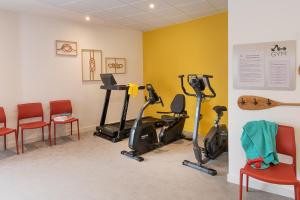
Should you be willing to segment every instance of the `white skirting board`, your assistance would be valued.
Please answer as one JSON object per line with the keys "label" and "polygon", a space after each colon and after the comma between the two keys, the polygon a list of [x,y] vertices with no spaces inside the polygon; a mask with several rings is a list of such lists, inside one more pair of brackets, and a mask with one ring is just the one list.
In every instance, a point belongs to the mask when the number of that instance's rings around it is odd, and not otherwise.
{"label": "white skirting board", "polygon": [[[249,177],[249,188],[260,190],[271,193],[279,195],[284,196],[291,198],[294,198],[294,187],[292,186],[280,185],[265,183],[262,182]],[[240,177],[239,175],[233,174],[227,174],[227,181],[231,183],[238,184],[239,186]],[[244,186],[246,185],[245,183],[246,177],[244,174]],[[246,192],[245,187],[243,191],[244,192]]]}
{"label": "white skirting board", "polygon": [[[25,140],[24,142],[25,144],[41,141],[42,135],[41,129],[37,129],[37,130],[30,134],[26,134],[26,130],[24,136],[25,136]],[[70,129],[70,125],[68,124],[69,125],[64,125],[60,127],[57,128],[57,137],[65,136],[70,135],[71,131]],[[93,134],[96,129],[97,128],[95,127],[99,125],[92,125],[93,126],[80,127],[80,133],[83,133],[90,132],[90,134]],[[14,133],[10,134],[6,137],[10,137],[7,141],[7,148],[15,148],[15,146]],[[73,135],[77,136],[77,124],[75,123],[73,123]],[[49,128],[45,127],[45,140],[48,140],[48,129]],[[21,135],[19,132],[19,147],[20,149],[21,142],[20,137],[21,139]],[[1,138],[0,141],[0,152],[2,148],[1,148],[3,140]],[[52,142],[53,140],[53,124],[51,128],[52,136]]]}

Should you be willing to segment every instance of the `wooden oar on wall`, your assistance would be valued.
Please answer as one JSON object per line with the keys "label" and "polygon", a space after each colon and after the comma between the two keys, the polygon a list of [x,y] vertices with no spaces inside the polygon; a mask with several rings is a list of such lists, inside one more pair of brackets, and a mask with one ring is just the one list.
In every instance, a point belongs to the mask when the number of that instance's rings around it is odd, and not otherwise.
{"label": "wooden oar on wall", "polygon": [[238,105],[241,109],[248,110],[260,110],[267,109],[279,106],[300,106],[300,103],[285,103],[272,100],[271,99],[257,96],[250,96],[244,95],[246,96],[240,96],[238,100]]}

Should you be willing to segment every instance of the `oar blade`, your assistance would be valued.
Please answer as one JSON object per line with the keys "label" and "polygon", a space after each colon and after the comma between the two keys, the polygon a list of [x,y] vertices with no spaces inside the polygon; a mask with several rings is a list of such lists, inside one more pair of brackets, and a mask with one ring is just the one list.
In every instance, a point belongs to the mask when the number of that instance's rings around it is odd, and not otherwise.
{"label": "oar blade", "polygon": [[250,96],[244,95],[246,96],[240,96],[238,100],[238,104],[239,108],[243,109],[244,110],[262,110],[272,108],[280,105],[281,103],[264,97],[254,96]]}

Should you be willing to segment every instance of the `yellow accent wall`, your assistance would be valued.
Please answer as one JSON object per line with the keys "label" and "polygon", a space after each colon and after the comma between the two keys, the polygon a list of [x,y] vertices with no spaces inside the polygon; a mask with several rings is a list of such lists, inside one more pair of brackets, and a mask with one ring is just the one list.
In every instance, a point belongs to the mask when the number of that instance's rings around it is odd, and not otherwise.
{"label": "yellow accent wall", "polygon": [[[204,102],[202,108],[203,117],[200,126],[200,133],[205,134],[212,125],[216,115],[212,109],[214,105],[223,105],[227,106],[228,102],[228,34],[228,17],[227,13],[221,13],[185,23],[174,25],[143,33],[144,73],[144,83],[152,83],[157,92],[164,100],[165,108],[158,105],[152,106],[147,109],[146,115],[159,116],[155,111],[165,111],[170,110],[169,106],[175,94],[182,93],[178,76],[180,74],[198,73],[199,74],[209,74],[214,76],[211,83],[217,94],[216,98]],[[190,117],[186,122],[185,131],[192,132],[195,110],[196,98],[186,96],[186,109]],[[227,124],[227,111],[223,118],[222,122]],[[185,81],[187,90],[192,91],[190,87]]]}

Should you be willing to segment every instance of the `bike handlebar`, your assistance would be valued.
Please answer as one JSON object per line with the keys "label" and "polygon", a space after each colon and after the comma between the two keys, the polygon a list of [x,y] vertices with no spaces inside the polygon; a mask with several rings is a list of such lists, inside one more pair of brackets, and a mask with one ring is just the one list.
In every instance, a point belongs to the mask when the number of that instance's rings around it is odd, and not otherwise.
{"label": "bike handlebar", "polygon": [[[207,86],[211,94],[206,94],[202,92],[201,92],[204,97],[208,98],[212,98],[216,97],[216,94],[210,83],[210,78],[214,78],[213,77],[212,75],[205,75],[189,74],[187,78],[187,80],[190,84],[191,82],[189,81],[193,78],[196,79],[200,79],[204,80],[205,87],[206,86]],[[181,87],[184,93],[185,94],[189,96],[197,96],[197,94],[193,94],[188,92],[187,91],[184,86],[184,82],[183,80],[185,75],[181,75],[177,76],[180,78],[181,83]]]}
{"label": "bike handlebar", "polygon": [[145,100],[148,101],[150,101],[150,104],[159,104],[159,102],[162,106],[163,108],[164,106],[164,104],[161,97],[157,95],[157,94],[152,85],[151,84],[147,84],[146,86],[148,93],[149,97],[148,99],[145,95]]}
{"label": "bike handlebar", "polygon": [[211,93],[210,95],[205,95],[205,97],[212,98],[216,97],[216,94],[210,83],[210,80],[209,79],[214,77],[210,75],[203,75],[203,77],[205,77],[207,82],[207,86],[209,89]]}
{"label": "bike handlebar", "polygon": [[180,78],[181,83],[181,87],[185,95],[186,94],[188,96],[196,96],[196,94],[192,94],[186,91],[185,86],[184,88],[184,83],[183,79],[185,75],[181,75],[177,76]]}
{"label": "bike handlebar", "polygon": [[158,102],[160,103],[163,108],[164,106],[164,105],[163,101],[161,97],[159,97],[160,101]]}

